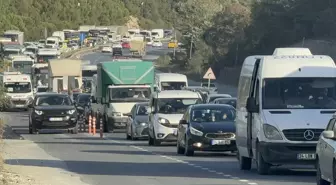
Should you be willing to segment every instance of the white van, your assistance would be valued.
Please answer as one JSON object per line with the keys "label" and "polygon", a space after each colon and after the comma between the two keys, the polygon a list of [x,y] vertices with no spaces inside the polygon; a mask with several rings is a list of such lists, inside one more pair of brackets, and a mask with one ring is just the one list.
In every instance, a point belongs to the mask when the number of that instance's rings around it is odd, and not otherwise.
{"label": "white van", "polygon": [[188,87],[188,81],[186,75],[175,73],[156,73],[155,78],[155,84],[154,88],[155,91],[174,90],[182,90],[184,86],[185,87]]}
{"label": "white van", "polygon": [[59,37],[51,36],[53,37],[48,37],[45,42],[45,47],[48,48],[59,48],[60,37],[59,39]]}
{"label": "white van", "polygon": [[171,91],[165,91],[153,93],[149,103],[150,108],[149,121],[149,145],[154,145],[156,146],[161,144],[161,142],[173,142],[177,141],[177,128],[181,119],[187,108],[191,105],[203,102],[201,96],[196,92],[185,90],[173,90]]}
{"label": "white van", "polygon": [[287,165],[314,165],[316,156],[315,154],[317,141],[333,113],[336,112],[336,67],[334,62],[329,56],[313,55],[306,53],[307,49],[298,50],[298,48],[293,48],[296,52],[289,50],[290,55],[285,56],[286,52],[279,49],[271,56],[251,56],[246,58],[243,64],[240,76],[238,88],[236,127],[236,140],[237,144],[240,169],[245,170],[250,170],[252,158],[257,164],[257,170],[259,174],[268,174],[270,166]]}

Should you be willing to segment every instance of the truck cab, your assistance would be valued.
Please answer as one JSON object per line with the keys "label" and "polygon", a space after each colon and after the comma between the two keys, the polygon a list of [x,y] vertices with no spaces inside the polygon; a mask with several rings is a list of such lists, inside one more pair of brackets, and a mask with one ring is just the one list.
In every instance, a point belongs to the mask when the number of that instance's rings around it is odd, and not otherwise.
{"label": "truck cab", "polygon": [[18,71],[25,74],[31,74],[32,70],[32,65],[33,65],[35,60],[28,56],[23,55],[23,56],[14,57],[12,61],[12,66],[13,70]]}
{"label": "truck cab", "polygon": [[174,90],[181,90],[185,87],[188,87],[188,81],[186,75],[175,73],[157,73],[155,76],[155,91]]}
{"label": "truck cab", "polygon": [[29,105],[33,99],[33,90],[30,75],[19,73],[21,72],[6,72],[4,73],[3,82],[4,88],[6,92],[6,94],[10,99],[10,108],[16,108],[23,109],[27,110]]}

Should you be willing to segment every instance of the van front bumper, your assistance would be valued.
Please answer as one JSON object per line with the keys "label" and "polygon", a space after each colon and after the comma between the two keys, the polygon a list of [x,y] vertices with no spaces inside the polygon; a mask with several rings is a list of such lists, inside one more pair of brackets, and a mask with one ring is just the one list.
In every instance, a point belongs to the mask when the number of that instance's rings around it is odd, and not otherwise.
{"label": "van front bumper", "polygon": [[307,144],[307,143],[298,144],[286,143],[275,143],[259,142],[259,151],[261,154],[265,162],[269,163],[273,165],[287,165],[291,164],[296,165],[314,165],[315,163],[315,159],[299,159],[299,156],[303,154],[315,154],[316,152],[316,144],[312,143]]}

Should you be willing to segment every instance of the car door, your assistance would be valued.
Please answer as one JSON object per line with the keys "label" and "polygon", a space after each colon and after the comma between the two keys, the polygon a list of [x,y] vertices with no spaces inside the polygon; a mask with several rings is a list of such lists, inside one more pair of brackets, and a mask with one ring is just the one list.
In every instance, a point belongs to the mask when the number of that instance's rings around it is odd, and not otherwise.
{"label": "car door", "polygon": [[[332,177],[332,162],[330,161],[333,161],[333,149],[332,145],[334,142],[333,140],[325,138],[324,138],[322,134],[321,137],[319,140],[318,147],[317,145],[319,152],[319,159],[320,167],[322,174],[323,174],[329,178]],[[327,127],[326,130],[327,131],[331,131],[336,129],[335,126],[336,119],[334,118],[332,118],[329,122]]]}

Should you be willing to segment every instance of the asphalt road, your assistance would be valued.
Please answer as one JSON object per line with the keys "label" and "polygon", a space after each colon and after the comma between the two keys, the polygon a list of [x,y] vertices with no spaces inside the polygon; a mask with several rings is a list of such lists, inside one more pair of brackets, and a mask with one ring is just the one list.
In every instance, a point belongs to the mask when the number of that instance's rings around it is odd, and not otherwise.
{"label": "asphalt road", "polygon": [[[175,143],[157,147],[148,146],[147,141],[127,141],[124,133],[119,133],[105,134],[105,139],[100,139],[98,134],[94,136],[84,133],[74,135],[66,133],[42,133],[38,135],[28,135],[28,117],[26,112],[12,112],[5,115],[9,118],[9,123],[15,133],[19,134],[25,139],[36,143],[50,155],[63,161],[67,164],[68,170],[78,174],[83,182],[99,185],[121,184],[128,185],[170,185],[174,184],[179,185],[245,185],[311,185],[315,184],[315,172],[311,170],[289,170],[282,168],[278,168],[267,176],[261,176],[257,174],[255,169],[248,171],[239,171],[238,164],[235,155],[230,153],[197,153],[192,157],[181,156],[176,154],[176,148]],[[20,165],[40,166],[41,164],[53,167],[58,166],[56,161],[47,161],[24,159],[17,160]],[[83,56],[83,59],[88,59],[96,62],[103,61],[111,56],[99,53],[92,53]],[[219,92],[227,92],[229,86],[219,85]]]}

